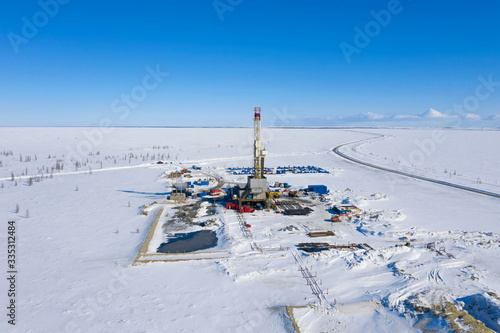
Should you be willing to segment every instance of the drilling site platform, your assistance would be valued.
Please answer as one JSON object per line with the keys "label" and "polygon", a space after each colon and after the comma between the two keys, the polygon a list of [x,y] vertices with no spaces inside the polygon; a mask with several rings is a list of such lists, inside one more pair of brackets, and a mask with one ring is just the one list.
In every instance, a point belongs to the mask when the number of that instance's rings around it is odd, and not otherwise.
{"label": "drilling site platform", "polygon": [[253,174],[249,176],[245,186],[238,186],[237,190],[238,194],[237,195],[240,208],[245,204],[253,206],[259,204],[265,206],[268,196],[269,188],[268,190],[267,179],[264,174],[264,161],[266,154],[266,150],[262,147],[261,136],[261,107],[254,107],[254,149]]}

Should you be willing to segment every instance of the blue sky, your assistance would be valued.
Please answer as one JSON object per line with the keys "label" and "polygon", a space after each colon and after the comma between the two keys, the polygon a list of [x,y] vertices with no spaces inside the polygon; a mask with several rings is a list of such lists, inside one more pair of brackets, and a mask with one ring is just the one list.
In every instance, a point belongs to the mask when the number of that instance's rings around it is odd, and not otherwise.
{"label": "blue sky", "polygon": [[[253,106],[262,106],[264,123],[268,125],[290,125],[403,124],[399,115],[419,115],[403,118],[405,124],[422,125],[426,121],[466,119],[473,124],[500,126],[500,108],[500,2],[489,0],[479,2],[408,0],[394,1],[259,1],[237,0],[195,1],[116,1],[43,0],[39,1],[12,1],[4,5],[0,14],[0,126],[90,126],[106,120],[116,126],[250,126]],[[481,77],[491,85],[482,88],[481,99],[475,96]],[[456,114],[452,105],[470,103],[464,113]],[[357,51],[346,57],[340,45],[356,47]],[[426,113],[431,107],[445,116],[431,117]],[[356,44],[357,30],[368,36]],[[159,70],[156,81],[149,74]],[[374,18],[378,15],[384,18],[382,23]]]}

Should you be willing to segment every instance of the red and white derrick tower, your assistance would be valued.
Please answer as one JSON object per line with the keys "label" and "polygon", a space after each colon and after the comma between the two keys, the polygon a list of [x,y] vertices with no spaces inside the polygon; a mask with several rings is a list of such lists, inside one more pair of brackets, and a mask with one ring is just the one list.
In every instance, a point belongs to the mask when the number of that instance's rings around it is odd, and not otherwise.
{"label": "red and white derrick tower", "polygon": [[266,155],[266,151],[262,148],[261,139],[261,124],[260,126],[261,118],[261,107],[255,107],[254,110],[254,177],[258,179],[264,177],[264,159]]}

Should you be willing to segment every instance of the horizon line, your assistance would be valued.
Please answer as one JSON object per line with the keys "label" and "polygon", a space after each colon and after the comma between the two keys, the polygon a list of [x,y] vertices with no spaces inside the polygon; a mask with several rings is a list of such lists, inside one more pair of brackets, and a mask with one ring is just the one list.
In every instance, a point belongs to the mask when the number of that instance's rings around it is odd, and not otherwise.
{"label": "horizon line", "polygon": [[[500,130],[500,127],[464,127],[442,126],[261,126],[264,128],[287,129],[402,129],[406,130],[417,129],[435,129],[458,130]],[[250,129],[254,126],[150,126],[146,125],[142,126],[138,125],[139,126],[109,126],[105,128],[181,128],[211,128],[215,129],[234,128]],[[100,128],[104,126],[92,125],[87,126],[77,125],[72,126],[70,125],[58,125],[36,126],[21,125],[19,126],[0,126],[0,128]]]}

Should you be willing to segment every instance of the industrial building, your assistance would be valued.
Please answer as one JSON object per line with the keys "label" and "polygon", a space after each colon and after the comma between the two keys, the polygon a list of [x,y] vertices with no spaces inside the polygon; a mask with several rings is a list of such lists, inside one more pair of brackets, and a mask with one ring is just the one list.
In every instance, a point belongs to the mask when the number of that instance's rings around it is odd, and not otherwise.
{"label": "industrial building", "polygon": [[186,191],[180,190],[173,190],[171,194],[170,195],[170,200],[181,202],[186,200]]}
{"label": "industrial building", "polygon": [[328,194],[328,191],[327,186],[323,185],[309,185],[307,189],[308,192],[314,192],[321,195],[326,194]]}

